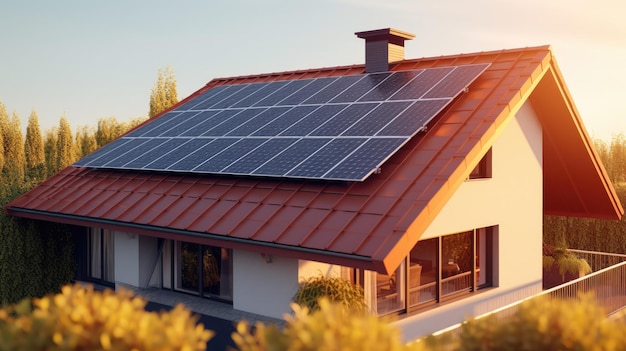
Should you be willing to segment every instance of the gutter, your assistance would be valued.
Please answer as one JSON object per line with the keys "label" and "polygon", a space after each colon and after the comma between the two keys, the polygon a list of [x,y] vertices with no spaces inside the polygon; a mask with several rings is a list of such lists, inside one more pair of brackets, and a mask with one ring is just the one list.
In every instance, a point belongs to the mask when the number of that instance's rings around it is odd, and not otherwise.
{"label": "gutter", "polygon": [[[191,237],[198,239],[205,239],[221,243],[229,243],[228,248],[238,248],[263,254],[270,254],[277,252],[284,256],[302,259],[310,258],[328,263],[354,266],[365,269],[374,270],[374,263],[370,257],[302,247],[279,244],[272,242],[264,242],[215,234],[198,232],[126,222],[121,222],[105,219],[79,216],[53,212],[35,210],[17,207],[6,207],[7,211],[10,215],[33,219],[50,221],[48,218],[61,219],[57,222],[74,225],[85,226],[96,223],[113,230],[128,228],[133,229],[140,235],[145,235],[153,237],[163,237],[167,239],[176,239],[180,240]],[[167,235],[154,235],[160,233]],[[331,259],[324,259],[326,257]]]}

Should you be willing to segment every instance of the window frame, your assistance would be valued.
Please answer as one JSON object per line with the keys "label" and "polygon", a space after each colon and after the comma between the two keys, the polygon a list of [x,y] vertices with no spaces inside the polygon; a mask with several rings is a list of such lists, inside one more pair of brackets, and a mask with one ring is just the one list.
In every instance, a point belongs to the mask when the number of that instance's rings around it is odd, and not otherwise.
{"label": "window frame", "polygon": [[[162,255],[162,288],[219,301],[229,303],[233,303],[233,250],[215,246],[199,244],[183,241],[169,240],[165,243]],[[183,278],[181,275],[182,264],[181,249],[184,244],[197,245],[197,265],[196,269],[198,290],[184,289],[181,284]],[[205,275],[204,268],[204,254],[213,250],[220,251],[219,264],[219,269],[220,279],[226,281],[228,286],[224,288],[221,286],[218,287],[220,293],[211,292],[211,287],[206,288],[203,280]],[[227,277],[223,277],[224,270],[226,270]],[[224,259],[224,250],[226,250],[226,258]],[[226,267],[222,266],[226,263]],[[225,294],[221,294],[224,290]]]}
{"label": "window frame", "polygon": [[[433,256],[436,263],[434,281],[412,287],[409,283],[411,279],[411,265],[411,253],[404,259],[398,269],[401,273],[397,283],[404,291],[397,293],[403,297],[400,303],[404,305],[390,310],[381,311],[379,293],[378,278],[372,280],[374,294],[373,299],[373,309],[380,315],[386,315],[396,313],[407,313],[426,309],[440,304],[440,303],[471,295],[480,290],[494,286],[495,277],[493,276],[496,253],[494,243],[498,226],[489,226],[440,236],[423,240],[417,243],[433,240],[435,251]],[[443,246],[445,238],[450,238],[454,235],[458,235],[464,233],[471,233],[471,249],[473,253],[471,260],[471,265],[469,282],[470,286],[444,295],[444,285],[450,277],[443,278],[443,266],[445,258],[443,254]],[[411,294],[417,291],[419,295],[424,287],[432,290],[434,283],[434,298],[423,302],[411,303]],[[479,279],[482,271],[486,279],[481,283]],[[422,269],[420,269],[420,281],[421,279]],[[373,275],[377,277],[379,273]],[[416,249],[417,245],[411,251]]]}
{"label": "window frame", "polygon": [[469,173],[468,180],[486,179],[490,179],[493,177],[492,172],[492,147],[487,152],[481,159],[474,169]]}
{"label": "window frame", "polygon": [[87,250],[86,265],[87,263],[86,275],[87,279],[102,285],[114,287],[115,283],[115,240],[114,231],[98,227],[88,227],[87,244]]}

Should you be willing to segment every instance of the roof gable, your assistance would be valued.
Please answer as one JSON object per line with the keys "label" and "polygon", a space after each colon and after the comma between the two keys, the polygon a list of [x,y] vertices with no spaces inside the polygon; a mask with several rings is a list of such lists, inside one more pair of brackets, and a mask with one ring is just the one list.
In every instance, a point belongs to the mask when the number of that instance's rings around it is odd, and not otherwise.
{"label": "roof gable", "polygon": [[[424,231],[492,144],[506,123],[529,97],[541,118],[545,137],[552,138],[561,125],[567,125],[565,141],[556,138],[555,145],[566,142],[576,145],[576,155],[572,156],[544,141],[545,162],[561,161],[544,172],[546,185],[544,195],[547,212],[620,219],[623,210],[601,166],[561,80],[549,47],[530,48],[402,61],[390,66],[393,71],[482,63],[490,63],[489,68],[456,100],[435,118],[426,132],[415,136],[382,166],[382,171],[363,182],[337,182],[143,172],[102,170],[69,167],[8,205],[7,210],[14,215],[84,225],[97,225],[143,234],[205,243],[297,258],[323,261],[383,272],[393,271],[419,239]],[[221,85],[355,74],[363,73],[363,65],[212,80],[178,105],[183,104],[210,88]],[[583,187],[573,175],[580,174],[576,167],[582,167],[594,187]],[[576,194],[576,201],[564,203],[557,199],[564,193]],[[555,95],[565,107],[558,107],[551,99]],[[570,182],[561,182],[562,177],[569,177]],[[553,182],[562,186],[552,189]],[[582,158],[589,162],[577,162]]]}

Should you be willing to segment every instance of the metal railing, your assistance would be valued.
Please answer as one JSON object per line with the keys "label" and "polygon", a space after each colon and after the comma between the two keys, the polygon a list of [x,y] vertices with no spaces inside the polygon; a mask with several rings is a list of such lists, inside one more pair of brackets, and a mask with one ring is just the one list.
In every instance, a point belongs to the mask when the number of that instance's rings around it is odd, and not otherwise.
{"label": "metal railing", "polygon": [[[503,307],[491,312],[477,317],[482,318],[491,315],[495,315],[498,317],[504,317],[514,313],[519,305],[523,302],[541,296],[545,296],[551,299],[570,299],[577,298],[581,293],[592,294],[597,304],[603,308],[608,316],[613,314],[626,308],[626,255],[615,254],[569,249],[579,257],[586,259],[594,271],[592,273],[566,283],[544,291],[536,295]],[[459,331],[461,323],[441,331],[434,334],[439,334],[447,332],[455,333]]]}
{"label": "metal railing", "polygon": [[622,262],[626,261],[626,255],[609,253],[571,249],[567,250],[573,253],[578,257],[586,260],[589,264],[592,269],[592,272],[596,272],[601,270],[618,264]]}
{"label": "metal railing", "polygon": [[[626,255],[622,255],[622,261],[611,266],[604,268],[582,277],[564,284],[545,291],[541,295],[545,295],[555,299],[564,299],[575,298],[581,293],[591,293],[594,297],[596,303],[604,309],[608,316],[626,307]],[[603,265],[602,260],[598,260],[595,264]],[[588,261],[593,268],[593,264]]]}

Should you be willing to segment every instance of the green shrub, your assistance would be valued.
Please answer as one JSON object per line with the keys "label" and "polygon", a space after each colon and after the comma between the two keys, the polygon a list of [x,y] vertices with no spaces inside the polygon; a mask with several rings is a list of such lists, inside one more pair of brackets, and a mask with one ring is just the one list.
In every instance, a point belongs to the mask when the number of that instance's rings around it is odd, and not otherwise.
{"label": "green shrub", "polygon": [[382,350],[395,351],[420,349],[421,345],[414,344],[409,346],[401,341],[400,331],[384,319],[379,318],[364,311],[358,312],[348,310],[338,303],[331,303],[326,297],[318,300],[318,310],[311,311],[294,303],[292,307],[294,314],[285,316],[286,322],[285,328],[281,330],[276,326],[257,323],[254,333],[246,322],[240,322],[237,326],[237,331],[232,334],[232,338],[239,351],[284,351],[351,350]]}
{"label": "green shrub", "polygon": [[364,296],[363,290],[360,286],[353,284],[349,281],[338,277],[327,277],[320,275],[319,276],[311,277],[301,283],[299,288],[292,300],[300,306],[307,307],[310,311],[314,311],[318,309],[318,300],[324,296],[332,302],[337,302],[351,310],[358,311],[364,311],[368,309]]}
{"label": "green shrub", "polygon": [[550,269],[554,263],[556,264],[559,270],[559,274],[563,277],[568,273],[577,277],[583,276],[587,274],[591,273],[592,269],[586,260],[579,257],[565,247],[556,247],[544,244],[543,251],[543,269]]}
{"label": "green shrub", "polygon": [[123,290],[116,292],[107,289],[103,292],[95,291],[91,287],[85,288],[75,285],[63,286],[61,293],[30,300],[26,300],[0,310],[0,350],[51,350],[205,350],[212,333],[196,322],[197,318],[181,305],[176,306],[172,311],[158,313],[145,311],[146,302],[138,297],[133,297],[131,292]]}

